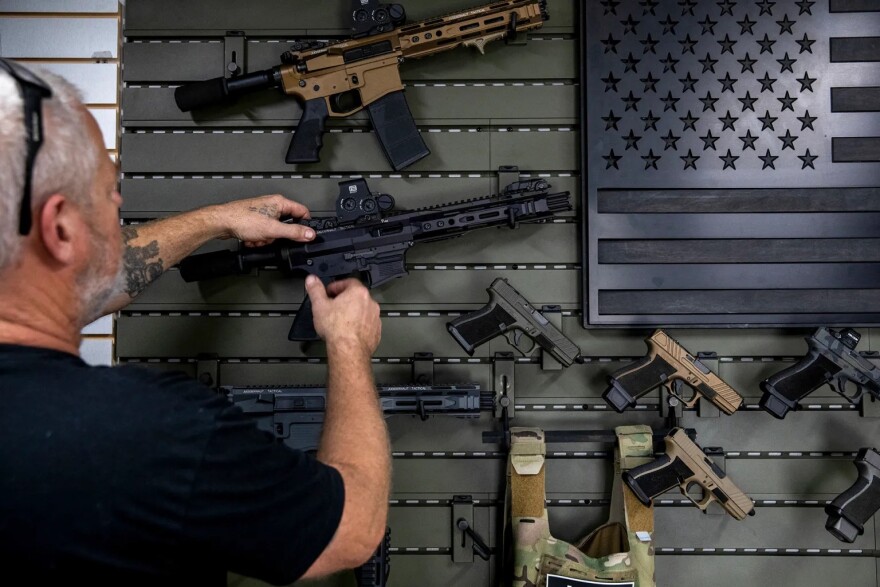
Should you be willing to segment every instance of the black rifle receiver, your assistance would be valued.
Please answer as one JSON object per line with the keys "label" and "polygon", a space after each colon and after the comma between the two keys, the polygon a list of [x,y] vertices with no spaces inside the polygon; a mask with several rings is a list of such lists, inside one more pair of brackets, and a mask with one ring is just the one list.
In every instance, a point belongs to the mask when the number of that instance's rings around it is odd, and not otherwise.
{"label": "black rifle receiver", "polygon": [[[325,416],[327,388],[323,386],[294,386],[265,387],[257,386],[223,386],[218,389],[231,402],[242,410],[246,416],[255,420],[257,427],[272,434],[291,448],[304,451],[317,451]],[[467,418],[478,418],[483,411],[491,411],[494,407],[494,394],[490,391],[482,391],[477,383],[423,385],[417,384],[395,385],[377,385],[381,410],[385,416],[400,415],[414,415],[425,421],[432,416]]]}
{"label": "black rifle receiver", "polygon": [[[340,182],[335,216],[300,221],[316,230],[317,236],[312,242],[302,243],[281,239],[268,246],[194,255],[183,260],[179,265],[182,278],[188,282],[249,273],[252,269],[274,267],[289,275],[315,274],[325,282],[354,275],[362,275],[371,288],[406,275],[405,254],[414,244],[455,238],[475,229],[506,226],[515,229],[519,222],[545,219],[572,209],[569,192],[550,193],[550,184],[542,179],[521,181],[510,184],[500,194],[408,211],[393,211],[394,199],[388,195],[371,193],[364,178]],[[288,338],[297,341],[318,339],[313,324],[310,303],[307,296],[297,313]]]}

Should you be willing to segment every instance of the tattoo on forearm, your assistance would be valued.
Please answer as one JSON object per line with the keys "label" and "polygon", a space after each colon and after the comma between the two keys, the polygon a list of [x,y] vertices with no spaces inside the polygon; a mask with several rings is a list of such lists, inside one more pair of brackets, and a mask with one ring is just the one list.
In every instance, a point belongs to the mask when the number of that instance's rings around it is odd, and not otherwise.
{"label": "tattoo on forearm", "polygon": [[123,228],[124,255],[123,260],[126,284],[126,293],[133,299],[139,294],[153,281],[163,274],[164,270],[163,260],[159,256],[159,248],[158,241],[154,240],[145,246],[133,246],[128,244],[139,236],[136,228],[131,226]]}
{"label": "tattoo on forearm", "polygon": [[250,206],[249,210],[258,214],[271,218],[277,218],[278,214],[278,210],[277,206],[273,205],[263,205],[258,207],[256,206]]}

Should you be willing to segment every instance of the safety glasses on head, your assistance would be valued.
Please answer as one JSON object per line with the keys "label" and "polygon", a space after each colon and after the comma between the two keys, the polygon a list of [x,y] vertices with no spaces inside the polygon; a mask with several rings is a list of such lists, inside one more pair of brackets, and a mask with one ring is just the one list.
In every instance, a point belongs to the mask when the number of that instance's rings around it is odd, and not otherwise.
{"label": "safety glasses on head", "polygon": [[24,106],[24,118],[27,148],[25,173],[19,223],[19,234],[24,235],[29,234],[32,224],[32,215],[31,210],[33,169],[36,156],[43,142],[42,100],[52,97],[52,91],[46,83],[26,68],[15,62],[0,57],[0,69],[4,70],[17,82]]}

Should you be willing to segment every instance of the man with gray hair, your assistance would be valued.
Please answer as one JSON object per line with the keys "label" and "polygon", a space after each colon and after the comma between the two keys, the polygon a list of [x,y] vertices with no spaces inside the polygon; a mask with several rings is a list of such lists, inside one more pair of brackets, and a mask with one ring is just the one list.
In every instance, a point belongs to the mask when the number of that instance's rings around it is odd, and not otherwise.
{"label": "man with gray hair", "polygon": [[325,286],[314,276],[306,280],[317,331],[326,342],[328,361],[328,402],[324,429],[316,459],[278,444],[220,396],[186,378],[130,367],[88,367],[78,356],[81,328],[99,316],[120,309],[167,269],[212,238],[237,238],[249,245],[264,245],[276,238],[310,241],[316,234],[302,225],[281,222],[281,217],[308,218],[306,207],[276,194],[203,208],[137,227],[120,228],[116,167],[107,155],[98,125],[68,82],[47,73],[35,73],[14,62],[0,59],[0,390],[4,408],[0,420],[0,540],[6,572],[19,571],[38,584],[81,578],[93,585],[168,582],[225,585],[227,570],[278,584],[352,568],[368,559],[384,535],[390,482],[390,445],[371,376],[371,357],[382,335],[378,306],[356,279]]}

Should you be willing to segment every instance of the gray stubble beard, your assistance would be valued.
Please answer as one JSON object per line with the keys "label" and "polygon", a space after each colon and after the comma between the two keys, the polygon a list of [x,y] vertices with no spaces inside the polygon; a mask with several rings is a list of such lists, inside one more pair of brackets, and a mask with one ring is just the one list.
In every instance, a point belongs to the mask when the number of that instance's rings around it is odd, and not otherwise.
{"label": "gray stubble beard", "polygon": [[[77,279],[79,295],[79,310],[78,315],[81,321],[80,327],[84,327],[102,316],[108,302],[116,291],[124,291],[125,283],[125,269],[120,257],[116,260],[117,268],[114,274],[106,274],[106,267],[114,261],[105,249],[95,245],[95,251],[98,256]],[[89,230],[94,243],[101,243],[103,238],[93,227],[89,226]]]}

